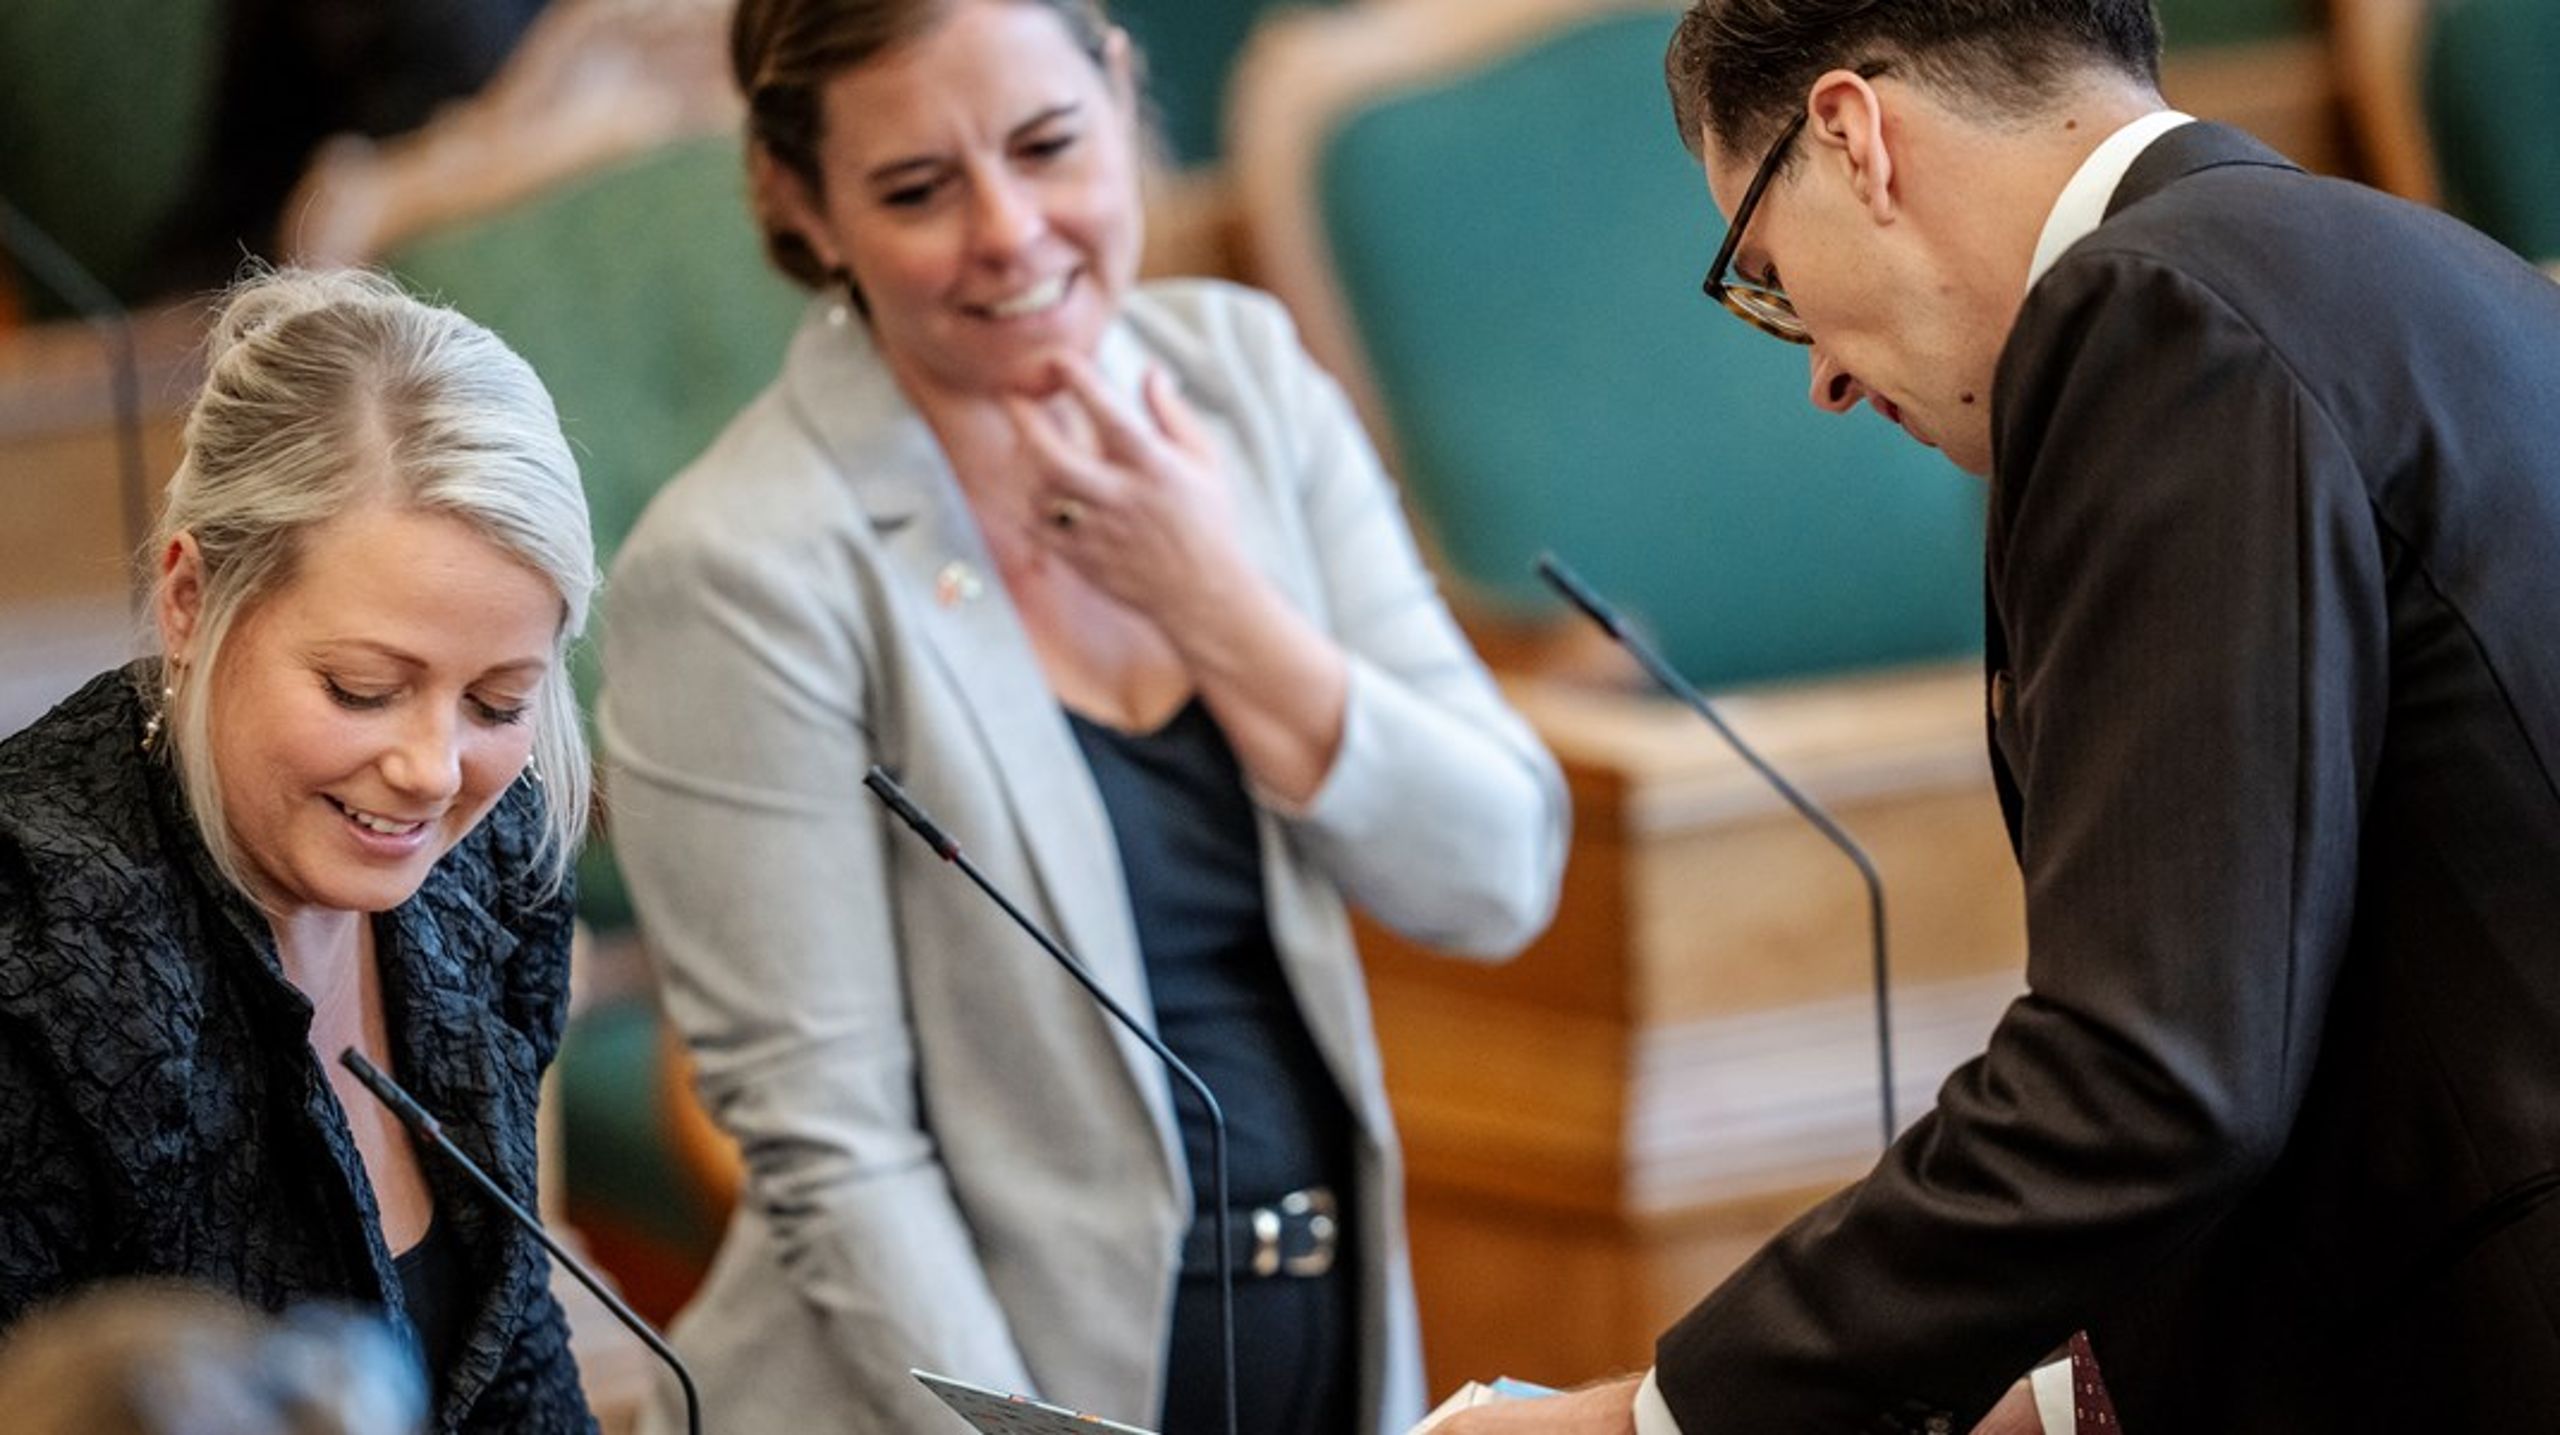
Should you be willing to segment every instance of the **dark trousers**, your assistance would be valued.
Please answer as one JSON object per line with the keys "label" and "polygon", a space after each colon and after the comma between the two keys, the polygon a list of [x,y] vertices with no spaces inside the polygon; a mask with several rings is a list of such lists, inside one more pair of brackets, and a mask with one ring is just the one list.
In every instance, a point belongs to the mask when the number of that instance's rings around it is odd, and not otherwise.
{"label": "dark trousers", "polygon": [[[1331,1272],[1316,1278],[1238,1278],[1235,1292],[1239,1435],[1348,1435],[1356,1429],[1360,1382],[1358,1280],[1347,1249]],[[1185,1276],[1179,1282],[1172,1326],[1166,1400],[1160,1428],[1164,1435],[1222,1435],[1223,1425],[1217,1282],[1214,1277]]]}

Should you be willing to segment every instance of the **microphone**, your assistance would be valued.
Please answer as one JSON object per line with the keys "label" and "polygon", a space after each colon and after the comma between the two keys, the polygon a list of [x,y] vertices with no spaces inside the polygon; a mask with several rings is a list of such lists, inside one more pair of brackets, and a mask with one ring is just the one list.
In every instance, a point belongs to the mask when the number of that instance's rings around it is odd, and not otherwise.
{"label": "microphone", "polygon": [[1088,968],[1010,900],[879,764],[873,764],[864,779],[865,786],[941,858],[954,865],[1071,976],[1103,1010],[1140,1041],[1194,1096],[1209,1118],[1212,1142],[1224,1416],[1225,1435],[1238,1435],[1238,1416],[1233,1307],[1234,1275],[1229,1213],[1227,1133],[1223,1110],[1209,1087],[1194,1071],[1105,991]]}
{"label": "microphone", "polygon": [[1726,723],[1705,697],[1625,624],[1618,612],[1551,553],[1541,553],[1534,567],[1544,581],[1634,658],[1656,684],[1695,712],[1754,770],[1858,869],[1869,899],[1876,1038],[1880,1083],[1879,1092],[1884,1146],[1890,1147],[1898,1129],[1895,1105],[1884,894],[1880,878],[1866,853],[1827,813],[1770,765]]}
{"label": "microphone", "polygon": [[[112,402],[116,423],[127,561],[142,550],[148,504],[140,406],[140,366],[129,312],[102,283],[16,206],[0,196],[0,251],[16,258],[30,276],[40,279],[55,295],[75,309],[98,336],[110,364]],[[131,602],[139,615],[148,592],[137,574],[131,584]]]}
{"label": "microphone", "polygon": [[353,1047],[342,1049],[339,1061],[419,1139],[447,1157],[597,1297],[634,1334],[675,1373],[685,1397],[689,1435],[701,1435],[699,1396],[688,1369],[664,1339],[583,1263],[557,1242],[538,1219],[509,1197],[485,1171],[445,1135],[439,1121],[401,1087]]}

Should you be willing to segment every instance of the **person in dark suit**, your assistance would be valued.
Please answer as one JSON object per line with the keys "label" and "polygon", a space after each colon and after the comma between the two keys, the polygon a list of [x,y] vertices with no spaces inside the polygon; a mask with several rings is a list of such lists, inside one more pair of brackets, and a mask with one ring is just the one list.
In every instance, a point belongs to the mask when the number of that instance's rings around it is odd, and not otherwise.
{"label": "person in dark suit", "polygon": [[2043,1354],[2083,1330],[2131,1432],[2550,1430],[2560,1399],[2560,552],[2560,287],[2458,222],[2348,183],[2308,176],[2242,133],[2168,113],[2156,92],[2157,26],[2146,0],[1697,0],[1677,31],[1667,64],[1677,118],[1731,227],[1707,289],[1760,328],[1810,347],[1814,402],[1843,413],[1861,401],[1992,482],[1986,592],[1994,768],[2026,884],[2029,991],[1869,1177],[1795,1223],[1660,1339],[1649,1377],[1461,1418],[1453,1432],[1966,1430]]}

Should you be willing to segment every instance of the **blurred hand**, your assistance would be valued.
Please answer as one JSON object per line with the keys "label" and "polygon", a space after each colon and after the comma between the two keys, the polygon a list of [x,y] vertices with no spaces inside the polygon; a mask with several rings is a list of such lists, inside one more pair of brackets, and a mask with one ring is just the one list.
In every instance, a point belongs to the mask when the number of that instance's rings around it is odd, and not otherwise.
{"label": "blurred hand", "polygon": [[1635,1435],[1634,1402],[1643,1380],[1637,1376],[1554,1396],[1485,1406],[1459,1412],[1434,1428],[1431,1435]]}
{"label": "blurred hand", "polygon": [[1143,413],[1133,412],[1105,388],[1099,370],[1082,355],[1062,354],[1055,363],[1059,389],[1046,398],[1011,397],[1006,408],[1034,468],[1035,529],[1044,545],[1101,591],[1171,628],[1182,615],[1229,599],[1236,584],[1251,581],[1252,571],[1235,541],[1232,491],[1214,441],[1166,372],[1151,365],[1141,382]]}

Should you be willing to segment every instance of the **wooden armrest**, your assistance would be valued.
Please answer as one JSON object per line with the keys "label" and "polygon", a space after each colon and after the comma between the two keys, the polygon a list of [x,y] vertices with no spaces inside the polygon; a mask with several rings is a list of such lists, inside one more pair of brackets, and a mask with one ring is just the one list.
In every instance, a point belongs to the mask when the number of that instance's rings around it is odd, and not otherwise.
{"label": "wooden armrest", "polygon": [[[1980,789],[1988,782],[1980,663],[1965,661],[1740,690],[1710,698],[1735,730],[1818,802],[1854,801],[1884,795]],[[1574,783],[1578,817],[1630,832],[1659,832],[1726,824],[1778,810],[1784,801],[1699,718],[1676,700],[1645,690],[1544,677],[1507,681],[1506,692],[1544,737]]]}
{"label": "wooden armrest", "polygon": [[2417,74],[2429,0],[2329,0],[2328,12],[2341,96],[2347,117],[2369,176],[2378,186],[2418,203],[2441,205],[2442,192]]}
{"label": "wooden armrest", "polygon": [[678,1169],[689,1188],[716,1214],[725,1218],[743,1192],[746,1171],[736,1143],[712,1120],[695,1093],[692,1064],[684,1042],[671,1025],[661,1021],[659,1036],[661,1051],[655,1097]]}
{"label": "wooden armrest", "polygon": [[444,108],[424,128],[384,143],[343,135],[324,144],[285,207],[281,241],[298,264],[330,265],[368,262],[417,234],[466,217],[489,213],[571,178],[676,139],[736,128],[744,110],[726,75],[724,35],[728,6],[720,0],[570,0],[546,10],[498,75],[480,94]]}

